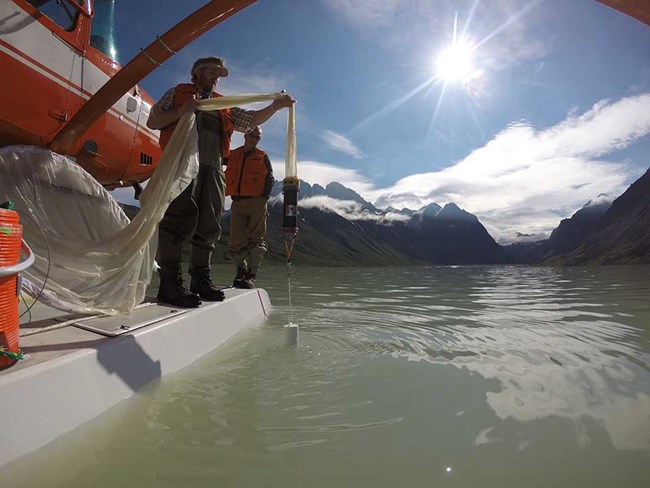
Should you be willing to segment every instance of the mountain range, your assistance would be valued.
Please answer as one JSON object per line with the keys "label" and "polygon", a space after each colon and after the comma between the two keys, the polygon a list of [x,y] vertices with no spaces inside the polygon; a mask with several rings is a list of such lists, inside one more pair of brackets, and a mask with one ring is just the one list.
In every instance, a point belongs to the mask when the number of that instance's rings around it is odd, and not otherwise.
{"label": "mountain range", "polygon": [[[304,265],[347,266],[425,264],[538,264],[561,265],[594,264],[635,264],[650,263],[650,169],[623,194],[613,201],[604,194],[587,203],[571,217],[563,220],[547,239],[501,246],[490,235],[476,216],[451,203],[441,206],[433,203],[419,209],[379,209],[352,190],[336,182],[323,186],[301,182],[299,197],[299,233],[290,260]],[[280,263],[287,261],[285,237],[281,230],[282,218],[282,185],[277,181],[269,203],[268,234],[269,252],[265,261]],[[222,220],[223,232],[213,259],[216,263],[227,261],[226,250],[229,234],[229,211]],[[138,208],[125,206],[126,215],[132,216]]]}

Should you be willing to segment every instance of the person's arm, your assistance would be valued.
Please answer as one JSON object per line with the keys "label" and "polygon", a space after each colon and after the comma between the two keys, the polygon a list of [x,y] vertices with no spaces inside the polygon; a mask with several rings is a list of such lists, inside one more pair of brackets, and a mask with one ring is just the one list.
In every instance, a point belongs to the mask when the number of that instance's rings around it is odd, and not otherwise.
{"label": "person's arm", "polygon": [[[146,126],[153,130],[162,129],[177,122],[186,112],[195,112],[199,101],[193,99],[187,100],[181,107],[174,107],[172,101],[171,108],[167,102],[167,106],[162,102],[170,96],[168,91],[163,97],[160,102],[152,107]],[[172,93],[172,99],[173,101],[173,91]]]}
{"label": "person's arm", "polygon": [[275,113],[283,108],[289,107],[295,103],[294,99],[288,95],[284,95],[283,97],[274,100],[271,104],[264,108],[253,112],[253,115],[251,123],[251,127],[257,126],[262,124],[270,119]]}
{"label": "person's arm", "polygon": [[272,165],[268,155],[264,154],[264,163],[267,170],[267,174],[265,179],[265,183],[263,196],[267,199],[269,199],[275,182]]}

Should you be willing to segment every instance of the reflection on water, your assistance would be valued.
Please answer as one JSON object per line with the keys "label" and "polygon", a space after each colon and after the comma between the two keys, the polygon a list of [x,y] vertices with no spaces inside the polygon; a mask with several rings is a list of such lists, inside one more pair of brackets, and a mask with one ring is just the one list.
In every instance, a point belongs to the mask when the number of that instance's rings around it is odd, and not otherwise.
{"label": "reflection on water", "polygon": [[[7,468],[18,486],[205,486],[416,486],[645,486],[650,472],[650,279],[644,267],[554,268],[502,267],[449,267],[354,269],[320,269],[295,267],[289,304],[286,268],[265,268],[259,280],[270,292],[275,307],[266,325],[241,335],[222,350],[147,388],[140,396],[111,410],[106,416]],[[291,316],[301,329],[301,342],[298,348],[284,347],[283,328]],[[43,483],[41,473],[48,472],[50,481]]]}
{"label": "reflection on water", "polygon": [[[436,321],[445,323],[432,334],[429,323],[423,322],[410,328],[406,342],[410,347],[395,352],[415,360],[425,360],[441,364],[450,363],[499,381],[500,390],[486,392],[487,403],[501,419],[513,418],[522,422],[556,415],[568,418],[574,423],[578,442],[582,445],[590,441],[582,421],[588,417],[606,429],[615,447],[621,449],[650,449],[650,388],[647,344],[636,340],[647,336],[647,330],[626,325],[615,319],[623,314],[616,301],[628,301],[636,295],[643,304],[643,297],[650,297],[650,289],[626,290],[633,295],[611,295],[621,283],[599,282],[591,271],[573,270],[573,280],[561,279],[568,271],[555,269],[519,269],[516,273],[498,268],[484,270],[481,280],[472,282],[467,294],[476,310],[464,310],[460,319],[455,311],[439,313]],[[638,326],[650,319],[647,303],[645,313],[637,317]]]}

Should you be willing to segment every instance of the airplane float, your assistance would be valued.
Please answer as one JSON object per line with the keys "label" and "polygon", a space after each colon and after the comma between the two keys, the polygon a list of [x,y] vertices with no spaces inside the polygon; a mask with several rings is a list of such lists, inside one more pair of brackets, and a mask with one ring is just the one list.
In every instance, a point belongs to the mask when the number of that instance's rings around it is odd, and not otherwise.
{"label": "airplane float", "polygon": [[[73,156],[80,165],[108,189],[132,185],[137,188],[153,174],[161,153],[158,143],[158,132],[145,127],[153,99],[137,85],[147,75],[185,46],[224,20],[252,4],[255,0],[212,0],[159,37],[123,67],[117,63],[114,30],[114,0],[0,0],[0,68],[3,92],[0,107],[0,147],[11,145],[33,145],[47,148],[58,153]],[[650,25],[650,0],[596,0],[602,3]]]}

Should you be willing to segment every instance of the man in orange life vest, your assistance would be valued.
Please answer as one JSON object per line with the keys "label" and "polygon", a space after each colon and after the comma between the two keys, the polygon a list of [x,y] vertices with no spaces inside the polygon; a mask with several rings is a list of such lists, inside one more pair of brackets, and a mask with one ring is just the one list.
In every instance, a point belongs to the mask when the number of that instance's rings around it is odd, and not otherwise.
{"label": "man in orange life vest", "polygon": [[[223,291],[213,285],[210,275],[210,262],[215,240],[219,238],[221,229],[220,222],[223,210],[225,189],[222,159],[227,158],[230,152],[230,137],[234,130],[244,132],[250,128],[264,123],[280,109],[291,106],[296,101],[287,95],[274,101],[263,109],[252,111],[237,107],[213,112],[201,111],[197,113],[196,125],[198,133],[199,159],[199,172],[184,192],[171,203],[159,225],[159,241],[156,259],[159,265],[160,285],[157,297],[159,301],[179,307],[199,307],[201,300],[220,301],[224,299]],[[166,92],[152,108],[147,124],[150,129],[161,129],[160,144],[163,149],[168,142],[178,121],[184,113],[195,111],[199,100],[222,96],[213,90],[220,79],[229,75],[222,58],[208,57],[196,60],[191,71],[192,83],[180,84]],[[183,282],[181,263],[181,250],[183,242],[189,239],[192,245],[190,270],[191,278],[190,290],[186,289]]]}
{"label": "man in orange life vest", "polygon": [[274,183],[273,171],[270,160],[265,152],[256,147],[263,133],[260,127],[253,127],[244,135],[244,145],[232,151],[227,161],[227,168],[225,172],[226,186],[226,195],[232,197],[230,224],[230,232],[229,253],[238,271],[232,285],[237,288],[253,288],[258,271],[268,247],[265,240],[267,228],[267,205]]}

